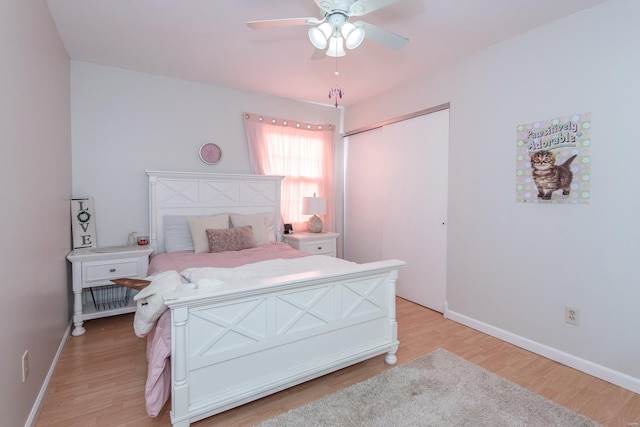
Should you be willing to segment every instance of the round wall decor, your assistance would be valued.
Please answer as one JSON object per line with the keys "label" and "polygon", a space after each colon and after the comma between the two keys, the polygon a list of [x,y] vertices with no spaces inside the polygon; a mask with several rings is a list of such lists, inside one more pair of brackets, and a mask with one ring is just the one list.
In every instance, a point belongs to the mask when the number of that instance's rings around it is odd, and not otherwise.
{"label": "round wall decor", "polygon": [[199,156],[202,161],[207,164],[213,165],[219,163],[222,157],[222,152],[219,146],[213,143],[206,143],[199,147]]}

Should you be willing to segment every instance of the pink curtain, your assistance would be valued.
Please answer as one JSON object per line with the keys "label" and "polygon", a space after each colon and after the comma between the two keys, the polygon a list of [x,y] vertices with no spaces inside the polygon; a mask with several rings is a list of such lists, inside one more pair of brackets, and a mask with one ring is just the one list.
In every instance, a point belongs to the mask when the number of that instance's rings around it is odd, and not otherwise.
{"label": "pink curtain", "polygon": [[249,148],[250,160],[253,172],[257,174],[286,176],[282,184],[282,217],[284,223],[292,223],[295,231],[306,231],[308,216],[302,215],[302,203],[303,197],[317,196],[326,198],[327,206],[327,214],[321,217],[324,224],[323,231],[335,231],[334,174],[334,126],[302,123],[293,120],[277,119],[244,112],[245,129]]}

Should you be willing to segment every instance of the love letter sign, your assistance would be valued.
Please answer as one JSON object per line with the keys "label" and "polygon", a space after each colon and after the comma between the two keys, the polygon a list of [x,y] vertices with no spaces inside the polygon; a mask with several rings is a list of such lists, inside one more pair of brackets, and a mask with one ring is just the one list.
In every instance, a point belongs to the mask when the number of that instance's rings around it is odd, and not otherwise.
{"label": "love letter sign", "polygon": [[88,198],[78,198],[71,199],[71,211],[73,242],[73,249],[86,248],[96,248],[95,214],[94,216],[94,201],[92,197]]}

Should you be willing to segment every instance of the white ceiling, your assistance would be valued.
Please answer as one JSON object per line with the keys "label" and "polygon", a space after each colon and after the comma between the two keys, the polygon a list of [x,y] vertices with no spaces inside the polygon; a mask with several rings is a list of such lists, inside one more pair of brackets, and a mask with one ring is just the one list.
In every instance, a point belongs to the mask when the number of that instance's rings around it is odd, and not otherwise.
{"label": "white ceiling", "polygon": [[[308,26],[253,30],[244,25],[246,21],[283,18],[322,17],[321,11],[312,0],[46,0],[68,54],[72,59],[229,87],[294,99],[329,104],[328,91],[338,83],[346,93],[340,104],[346,106],[411,80],[433,69],[545,24],[594,6],[608,0],[403,0],[356,19],[365,21],[409,38],[409,43],[397,52],[369,40],[337,60],[333,58],[311,59],[315,49],[307,38]],[[335,77],[336,66],[341,75]]]}

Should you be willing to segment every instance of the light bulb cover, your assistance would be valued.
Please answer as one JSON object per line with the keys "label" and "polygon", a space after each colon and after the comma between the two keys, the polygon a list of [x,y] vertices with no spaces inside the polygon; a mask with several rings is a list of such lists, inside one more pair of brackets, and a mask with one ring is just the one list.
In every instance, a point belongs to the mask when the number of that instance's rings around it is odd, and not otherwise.
{"label": "light bulb cover", "polygon": [[323,49],[327,47],[327,40],[331,34],[332,30],[331,25],[325,22],[317,27],[313,27],[309,29],[308,35],[311,42],[315,47],[319,49]]}
{"label": "light bulb cover", "polygon": [[345,40],[345,46],[349,49],[354,49],[361,44],[365,37],[365,32],[364,28],[347,22],[343,25],[342,30],[342,34]]}
{"label": "light bulb cover", "polygon": [[355,25],[349,22],[345,22],[342,26],[341,28],[341,32],[344,38],[346,39],[351,32],[355,29]]}
{"label": "light bulb cover", "polygon": [[329,40],[329,47],[326,52],[326,55],[332,57],[341,57],[346,55],[344,48],[344,41],[342,37],[338,36],[339,37],[331,37]]}

